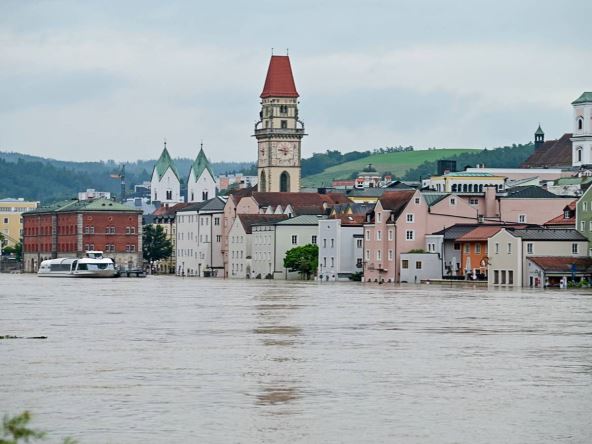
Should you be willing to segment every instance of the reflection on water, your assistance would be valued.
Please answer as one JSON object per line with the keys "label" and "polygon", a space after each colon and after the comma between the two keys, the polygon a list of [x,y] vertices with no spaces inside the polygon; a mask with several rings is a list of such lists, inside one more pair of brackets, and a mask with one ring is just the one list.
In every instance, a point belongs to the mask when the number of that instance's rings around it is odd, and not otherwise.
{"label": "reflection on water", "polygon": [[592,294],[566,291],[517,292],[414,286],[385,286],[291,282],[202,280],[167,277],[106,280],[39,279],[35,276],[0,275],[0,334],[22,337],[47,336],[44,340],[0,340],[0,414],[29,409],[35,413],[37,426],[55,433],[50,442],[61,436],[75,436],[82,444],[110,442],[138,443],[153,442],[352,442],[471,442],[537,443],[544,442],[592,442],[589,414],[592,408]]}

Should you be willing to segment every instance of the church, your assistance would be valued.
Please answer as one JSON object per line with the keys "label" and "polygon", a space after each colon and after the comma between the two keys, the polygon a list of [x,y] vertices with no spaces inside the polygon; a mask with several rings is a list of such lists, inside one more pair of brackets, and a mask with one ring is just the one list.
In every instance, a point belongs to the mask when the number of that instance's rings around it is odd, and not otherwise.
{"label": "church", "polygon": [[299,192],[301,175],[301,139],[305,136],[304,123],[299,119],[298,108],[298,94],[292,72],[289,56],[272,55],[269,65],[263,89],[260,95],[261,101],[261,109],[259,119],[255,126],[254,135],[257,140],[258,148],[257,168],[258,174],[258,192]]}

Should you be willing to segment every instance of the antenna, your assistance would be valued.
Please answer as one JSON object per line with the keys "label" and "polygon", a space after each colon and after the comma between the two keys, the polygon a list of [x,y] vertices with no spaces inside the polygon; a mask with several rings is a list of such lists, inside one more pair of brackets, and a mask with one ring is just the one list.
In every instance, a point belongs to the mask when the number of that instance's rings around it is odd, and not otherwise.
{"label": "antenna", "polygon": [[164,148],[166,148],[167,142],[167,141],[166,137],[163,138],[164,144]]}
{"label": "antenna", "polygon": [[289,56],[289,48],[286,48],[286,55]]}
{"label": "antenna", "polygon": [[272,46],[271,50],[271,54],[273,57],[274,53],[273,55],[274,49]]}

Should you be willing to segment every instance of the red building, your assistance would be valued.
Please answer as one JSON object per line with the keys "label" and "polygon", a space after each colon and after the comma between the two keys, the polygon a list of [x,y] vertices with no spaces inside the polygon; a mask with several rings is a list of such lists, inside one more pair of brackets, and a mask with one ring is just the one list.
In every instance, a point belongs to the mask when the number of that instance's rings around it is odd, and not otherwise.
{"label": "red building", "polygon": [[86,250],[102,250],[106,256],[111,257],[122,267],[142,267],[142,212],[107,199],[75,200],[57,203],[49,207],[42,207],[23,214],[23,258],[25,262],[25,272],[36,272],[41,261],[59,257],[83,257]]}

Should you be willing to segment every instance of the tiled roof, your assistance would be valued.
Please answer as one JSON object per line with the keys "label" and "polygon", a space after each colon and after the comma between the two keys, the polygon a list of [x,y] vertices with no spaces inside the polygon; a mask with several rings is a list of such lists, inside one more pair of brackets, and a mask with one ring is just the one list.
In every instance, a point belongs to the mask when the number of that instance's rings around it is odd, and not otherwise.
{"label": "tiled roof", "polygon": [[531,228],[525,229],[507,229],[510,233],[525,240],[548,241],[584,241],[588,239],[574,229]]}
{"label": "tiled roof", "polygon": [[354,214],[350,215],[344,214],[334,216],[334,219],[338,219],[341,220],[341,226],[361,226],[365,223],[366,219],[365,214]]}
{"label": "tiled roof", "polygon": [[[201,202],[189,203],[184,207],[176,210],[176,212],[181,212],[198,211],[202,209],[206,204],[209,201],[203,201]],[[156,215],[161,215],[168,214],[166,209],[165,207],[161,207],[157,210],[162,210],[161,213],[160,213]],[[156,214],[156,210],[155,213],[153,214]]]}
{"label": "tiled roof", "polygon": [[[550,225],[570,225],[575,227],[576,219],[576,207],[577,201],[573,201],[568,205],[564,208],[564,212],[561,214],[544,223],[545,226]],[[570,217],[565,218],[565,211],[569,212]]]}
{"label": "tiled roof", "polygon": [[531,156],[527,160],[522,163],[521,167],[526,168],[556,167],[561,168],[572,167],[572,143],[570,139],[574,135],[567,133],[557,140],[549,140],[544,142],[542,146],[535,150]]}
{"label": "tiled roof", "polygon": [[357,189],[352,189],[347,192],[348,197],[381,197],[384,193],[389,191],[389,188],[384,188],[372,187],[373,188]]}
{"label": "tiled roof", "polygon": [[224,208],[226,204],[226,200],[219,196],[205,202],[205,203],[201,210],[204,211],[222,211]]}
{"label": "tiled roof", "polygon": [[260,96],[261,98],[274,97],[291,97],[295,98],[299,97],[295,84],[291,68],[290,60],[288,56],[281,56],[273,55],[271,57],[263,90]]}
{"label": "tiled roof", "polygon": [[[158,208],[153,214],[153,215],[157,217],[169,216],[173,216],[177,213],[176,212],[181,210],[184,209],[190,205],[189,203],[186,203],[182,202],[171,206],[164,206],[164,205]],[[192,205],[198,205],[196,204],[191,204]]]}
{"label": "tiled roof", "polygon": [[386,210],[390,210],[392,215],[396,218],[399,216],[406,206],[407,204],[415,194],[415,190],[403,190],[399,191],[388,191],[381,197],[380,202],[382,207]]}
{"label": "tiled roof", "polygon": [[505,196],[500,196],[500,198],[507,199],[544,199],[563,198],[563,196],[557,195],[550,192],[538,186],[533,185],[529,186],[517,186],[512,188],[508,190]]}
{"label": "tiled roof", "polygon": [[238,214],[237,217],[242,225],[244,230],[246,234],[252,234],[252,227],[255,225],[259,225],[279,222],[285,219],[287,219],[288,215],[275,215],[253,214]]}
{"label": "tiled roof", "polygon": [[386,185],[385,188],[390,189],[403,189],[407,190],[414,189],[414,188],[405,183],[401,182],[402,181],[395,180]]}
{"label": "tiled roof", "polygon": [[587,103],[592,102],[592,92],[584,92],[579,98],[572,102],[572,104]]}
{"label": "tiled roof", "polygon": [[317,206],[322,209],[324,202],[320,194],[316,193],[288,192],[253,192],[253,197],[260,207],[266,207],[270,206],[275,207],[281,204],[284,208],[289,204],[295,209],[301,207],[306,207]]}
{"label": "tiled roof", "polygon": [[214,179],[215,176],[208,160],[204,152],[202,147],[200,150],[196,158],[191,167],[194,174],[195,181],[197,181],[206,169]]}
{"label": "tiled roof", "polygon": [[442,230],[432,233],[435,235],[443,235],[444,240],[455,240],[467,233],[482,225],[476,224],[456,224]]}
{"label": "tiled roof", "polygon": [[320,195],[322,200],[327,203],[330,204],[344,204],[351,203],[350,199],[344,194],[346,193],[334,192],[328,192],[330,193],[322,194]]}
{"label": "tiled roof", "polygon": [[315,215],[303,215],[284,220],[276,223],[279,225],[318,225],[319,221],[324,219]]}
{"label": "tiled roof", "polygon": [[573,264],[575,267],[575,272],[592,272],[592,258],[588,257],[565,257],[557,256],[559,257],[539,256],[531,256],[526,258],[538,266],[546,272],[556,272],[571,273]]}
{"label": "tiled roof", "polygon": [[158,175],[159,181],[163,177],[169,167],[180,181],[180,176],[172,159],[165,145],[162,153],[154,167]]}
{"label": "tiled roof", "polygon": [[501,230],[502,226],[491,226],[483,225],[485,226],[480,226],[464,234],[456,239],[461,242],[466,241],[485,241],[487,240]]}

